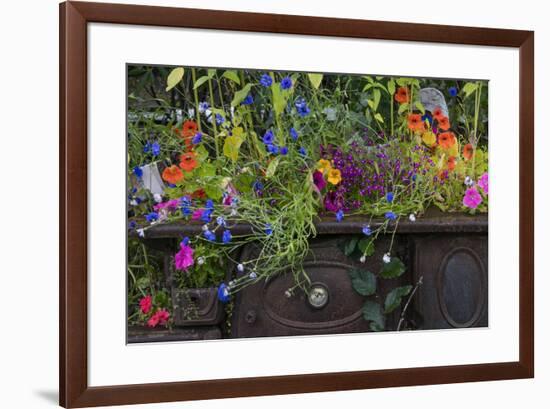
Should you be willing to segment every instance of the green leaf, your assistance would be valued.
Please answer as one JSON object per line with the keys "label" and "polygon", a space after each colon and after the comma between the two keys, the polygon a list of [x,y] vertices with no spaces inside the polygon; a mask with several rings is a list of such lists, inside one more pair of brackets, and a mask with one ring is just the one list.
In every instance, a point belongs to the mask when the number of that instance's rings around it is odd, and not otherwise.
{"label": "green leaf", "polygon": [[466,98],[474,92],[477,88],[477,84],[472,82],[467,82],[462,89],[462,91],[465,95],[465,99]]}
{"label": "green leaf", "polygon": [[359,294],[365,296],[370,296],[376,292],[376,277],[372,272],[361,270],[353,269],[349,271],[349,273],[353,289]]}
{"label": "green leaf", "polygon": [[208,69],[207,72],[207,74],[209,78],[213,78],[216,74],[217,69]]}
{"label": "green leaf", "polygon": [[392,79],[388,81],[387,88],[390,95],[394,95],[395,93],[395,81]]}
{"label": "green leaf", "polygon": [[376,113],[374,116],[374,118],[378,121],[382,123],[384,123],[384,120],[381,114],[380,113]]}
{"label": "green leaf", "polygon": [[359,241],[358,246],[358,247],[362,254],[366,255],[368,257],[372,256],[375,252],[374,241],[373,239],[365,238],[364,238]]}
{"label": "green leaf", "polygon": [[344,249],[344,253],[346,256],[350,256],[354,251],[358,242],[358,238],[356,237],[352,237],[346,244]]}
{"label": "green leaf", "polygon": [[201,85],[205,83],[210,79],[212,79],[208,76],[202,76],[196,80],[194,84],[193,89],[198,89]]}
{"label": "green leaf", "polygon": [[403,297],[408,295],[412,289],[412,285],[408,285],[406,286],[398,287],[394,289],[389,293],[387,294],[384,305],[384,313],[388,314],[395,310],[401,303]]}
{"label": "green leaf", "polygon": [[225,156],[229,158],[234,162],[236,162],[238,158],[240,147],[244,140],[242,137],[235,135],[231,135],[226,138],[223,148],[223,152]]}
{"label": "green leaf", "polygon": [[286,105],[287,99],[283,93],[279,84],[274,82],[271,87],[272,91],[273,99],[273,107],[277,116],[281,114],[284,110]]}
{"label": "green leaf", "polygon": [[398,114],[400,115],[409,109],[409,103],[403,103],[402,105],[401,103],[398,109]]}
{"label": "green leaf", "polygon": [[226,70],[222,75],[222,77],[226,78],[240,85],[240,81],[237,71],[231,70]]}
{"label": "green leaf", "polygon": [[422,114],[425,114],[425,108],[421,102],[422,101],[416,101],[415,104],[418,110],[421,111]]}
{"label": "green leaf", "polygon": [[323,74],[315,73],[308,73],[307,75],[312,85],[315,89],[318,89],[321,83],[323,78]]}
{"label": "green leaf", "polygon": [[382,270],[379,274],[384,278],[395,278],[401,276],[405,272],[406,268],[402,261],[396,257],[392,257],[389,263],[384,263]]}
{"label": "green leaf", "polygon": [[385,318],[380,304],[374,301],[367,300],[364,305],[362,309],[364,319],[371,322],[370,326],[371,330],[376,331],[380,331],[384,329],[385,325]]}
{"label": "green leaf", "polygon": [[150,281],[149,277],[145,276],[144,276],[137,279],[136,284],[137,287],[141,289],[144,289],[150,286]]}
{"label": "green leaf", "polygon": [[214,200],[218,200],[222,198],[223,196],[223,192],[219,185],[221,184],[218,182],[214,182],[213,180],[213,182],[209,184],[204,186],[204,188],[206,195],[210,198]]}
{"label": "green leaf", "polygon": [[280,157],[277,157],[272,160],[271,161],[268,166],[266,172],[266,178],[270,178],[274,175],[279,163]]}
{"label": "green leaf", "polygon": [[373,109],[375,112],[378,108],[381,97],[381,92],[379,89],[375,88],[374,90],[373,88],[373,92],[374,104]]}
{"label": "green leaf", "polygon": [[167,78],[167,84],[166,91],[168,91],[175,87],[182,79],[184,75],[184,68],[182,67],[178,67],[173,69],[170,73]]}
{"label": "green leaf", "polygon": [[165,291],[159,291],[155,294],[153,302],[155,306],[164,307],[168,307],[169,305],[169,298]]}
{"label": "green leaf", "polygon": [[250,84],[245,85],[242,89],[236,92],[235,91],[234,97],[230,105],[234,107],[237,106],[246,98],[250,91],[253,85],[254,84],[248,83]]}

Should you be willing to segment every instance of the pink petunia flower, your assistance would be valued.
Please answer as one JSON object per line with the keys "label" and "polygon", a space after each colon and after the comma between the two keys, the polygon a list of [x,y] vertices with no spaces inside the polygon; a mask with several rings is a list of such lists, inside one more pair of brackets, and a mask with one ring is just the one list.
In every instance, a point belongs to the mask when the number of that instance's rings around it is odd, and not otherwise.
{"label": "pink petunia flower", "polygon": [[199,220],[201,217],[204,211],[204,209],[198,209],[194,211],[192,215],[192,220]]}
{"label": "pink petunia flower", "polygon": [[326,187],[326,182],[324,178],[323,173],[317,170],[313,173],[313,181],[318,190],[320,191]]}
{"label": "pink petunia flower", "polygon": [[158,212],[160,210],[165,209],[169,211],[173,211],[177,209],[178,207],[179,202],[177,199],[173,199],[162,203],[159,203],[153,206],[154,210]]}
{"label": "pink petunia flower", "polygon": [[486,171],[480,178],[478,181],[478,186],[482,189],[485,194],[488,194],[489,185],[488,178],[488,174]]}
{"label": "pink petunia flower", "polygon": [[148,320],[147,325],[150,327],[155,327],[158,325],[166,325],[168,321],[170,316],[169,312],[164,309],[160,309],[162,310],[159,310]]}
{"label": "pink petunia flower", "polygon": [[175,266],[177,270],[185,271],[194,264],[193,255],[193,249],[189,246],[183,243],[180,243],[180,248],[179,252],[175,256]]}
{"label": "pink petunia flower", "polygon": [[482,198],[478,191],[475,187],[474,187],[467,189],[464,196],[463,201],[464,206],[473,209],[477,208],[482,201]]}
{"label": "pink petunia flower", "polygon": [[151,295],[148,295],[144,297],[139,301],[139,305],[142,313],[145,314],[149,313],[152,307],[152,299]]}

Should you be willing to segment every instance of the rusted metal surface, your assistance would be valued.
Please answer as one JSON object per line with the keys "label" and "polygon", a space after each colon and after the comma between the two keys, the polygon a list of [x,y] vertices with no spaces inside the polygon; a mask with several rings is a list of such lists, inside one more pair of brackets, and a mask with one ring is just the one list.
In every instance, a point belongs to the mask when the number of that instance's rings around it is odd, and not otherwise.
{"label": "rusted metal surface", "polygon": [[224,317],[224,308],[218,301],[216,288],[180,289],[172,288],[172,300],[174,311],[174,324],[180,326],[195,326],[216,325],[221,323]]}

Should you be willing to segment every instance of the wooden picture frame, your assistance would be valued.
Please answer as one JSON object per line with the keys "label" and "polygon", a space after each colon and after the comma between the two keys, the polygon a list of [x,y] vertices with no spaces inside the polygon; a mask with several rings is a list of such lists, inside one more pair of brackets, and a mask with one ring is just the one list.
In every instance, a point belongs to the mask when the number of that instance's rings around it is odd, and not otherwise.
{"label": "wooden picture frame", "polygon": [[[434,25],[266,14],[98,3],[67,2],[60,5],[60,281],[60,404],[65,407],[79,407],[299,393],[464,382],[527,378],[534,377],[534,48],[534,32],[528,31]],[[511,47],[519,49],[519,76],[520,199],[519,343],[519,361],[512,362],[314,374],[95,387],[88,387],[87,266],[88,258],[87,173],[87,25],[92,22],[292,34],[438,43]]]}

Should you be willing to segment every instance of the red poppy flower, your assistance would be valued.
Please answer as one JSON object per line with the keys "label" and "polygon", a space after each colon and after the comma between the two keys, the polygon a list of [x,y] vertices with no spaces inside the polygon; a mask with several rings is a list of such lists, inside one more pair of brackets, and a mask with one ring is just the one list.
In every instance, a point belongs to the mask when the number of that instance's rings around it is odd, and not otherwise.
{"label": "red poppy flower", "polygon": [[183,124],[181,132],[182,137],[186,138],[190,137],[191,138],[197,133],[198,129],[197,123],[196,122],[191,120],[186,120]]}
{"label": "red poppy flower", "polygon": [[443,116],[438,119],[438,127],[442,130],[448,130],[450,127],[450,123],[448,117]]}
{"label": "red poppy flower", "polygon": [[448,149],[455,145],[456,143],[456,138],[453,132],[446,132],[439,134],[438,141],[439,145],[444,149]]}
{"label": "red poppy flower", "polygon": [[397,102],[401,104],[405,103],[409,101],[409,97],[408,88],[406,87],[400,87],[396,92],[394,97]]}
{"label": "red poppy flower", "polygon": [[172,166],[165,168],[162,174],[162,178],[167,182],[171,184],[175,184],[179,182],[184,176],[182,172],[177,166],[173,165]]}
{"label": "red poppy flower", "polygon": [[184,171],[189,172],[196,168],[198,163],[195,159],[195,153],[193,152],[188,152],[183,154],[182,154],[180,158],[180,166]]}
{"label": "red poppy flower", "polygon": [[148,295],[140,299],[139,303],[140,309],[143,314],[146,314],[151,310],[152,306],[152,299],[151,295]]}
{"label": "red poppy flower", "polygon": [[455,169],[456,163],[456,158],[454,157],[449,157],[448,161],[447,162],[448,169],[449,171],[453,171]]}
{"label": "red poppy flower", "polygon": [[206,194],[205,190],[201,188],[202,189],[198,189],[191,193],[191,198],[196,199],[202,199],[206,198]]}
{"label": "red poppy flower", "polygon": [[464,159],[468,161],[469,160],[473,157],[473,153],[474,151],[473,146],[470,142],[463,147],[463,152],[462,152]]}
{"label": "red poppy flower", "polygon": [[420,114],[409,114],[408,117],[408,128],[413,131],[424,131],[425,127],[425,125]]}
{"label": "red poppy flower", "polygon": [[436,107],[438,108],[435,108],[432,114],[433,117],[438,121],[445,117],[445,116],[441,108],[440,107]]}

